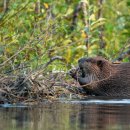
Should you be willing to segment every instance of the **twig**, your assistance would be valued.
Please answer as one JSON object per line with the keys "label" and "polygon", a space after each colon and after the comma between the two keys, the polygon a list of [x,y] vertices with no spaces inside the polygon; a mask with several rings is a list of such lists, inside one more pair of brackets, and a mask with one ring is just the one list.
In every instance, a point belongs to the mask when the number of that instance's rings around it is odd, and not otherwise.
{"label": "twig", "polygon": [[26,44],[24,47],[22,47],[13,55],[1,64],[0,65],[1,68],[3,66],[13,58],[18,55],[18,54],[30,46],[28,45],[30,44],[36,40],[37,42],[35,43],[38,43],[44,39],[42,38],[37,41],[37,38],[34,39],[28,42],[30,43]]}
{"label": "twig", "polygon": [[83,13],[83,15],[84,21],[83,19],[85,26],[85,30],[86,36],[85,40],[87,49],[87,57],[88,55],[89,44],[90,36],[90,19],[89,21],[90,14],[89,10],[88,6],[89,8],[89,3],[82,1],[81,4],[82,9]]}
{"label": "twig", "polygon": [[34,80],[35,79],[36,79],[39,74],[43,72],[43,67],[44,69],[48,67],[48,65],[52,63],[53,61],[58,60],[65,61],[65,59],[63,57],[59,56],[54,56],[56,57],[52,57],[46,64],[40,66],[36,71],[29,75],[29,77],[35,73],[38,72],[35,76]]}
{"label": "twig", "polygon": [[64,61],[65,59],[63,57],[59,56],[54,56],[56,57],[52,57],[44,66],[44,68],[45,68],[54,61],[57,60],[59,60]]}
{"label": "twig", "polygon": [[[100,45],[100,49],[104,49],[106,44],[104,40],[103,41],[103,37],[104,33],[103,35],[104,27],[103,26],[104,25],[100,26],[99,31],[99,35]],[[103,0],[98,0],[98,4],[99,8],[98,13],[98,19],[102,18],[103,16],[102,6],[103,4]],[[99,52],[99,55],[101,55],[101,52]]]}
{"label": "twig", "polygon": [[[3,19],[3,22],[0,24],[0,26],[3,26],[6,22],[18,14],[17,14],[26,8],[30,2],[28,2],[26,5],[19,10],[17,12],[12,15],[10,17],[6,17]],[[6,19],[7,19],[7,20]],[[5,21],[6,20],[6,21]]]}
{"label": "twig", "polygon": [[[38,75],[42,73],[46,67],[49,67],[47,66],[53,62],[53,61],[58,60],[64,61],[65,59],[63,57],[59,56],[54,56],[56,57],[52,57],[46,64],[42,65],[36,70],[34,71],[36,72],[33,72],[27,75],[21,84],[19,84],[19,86],[25,83],[31,76],[35,74],[35,78],[32,80],[35,80],[38,76]],[[43,68],[44,68],[44,69],[43,70]]]}
{"label": "twig", "polygon": [[74,30],[77,24],[77,19],[79,11],[80,13],[81,7],[81,3],[79,2],[74,11],[73,16],[72,23],[71,30]]}
{"label": "twig", "polygon": [[88,6],[88,3],[86,2],[81,2],[81,6],[83,14],[83,21],[85,25],[85,26],[89,27],[89,18],[86,18],[89,14],[87,10]]}
{"label": "twig", "polygon": [[3,3],[3,13],[0,19],[1,20],[2,20],[9,10],[9,8],[8,8],[10,0],[4,0]]}
{"label": "twig", "polygon": [[118,57],[117,58],[113,60],[113,62],[117,61],[121,61],[126,57],[130,56],[130,49],[128,50],[127,51],[122,53],[123,54],[118,55],[120,56]]}
{"label": "twig", "polygon": [[13,58],[16,56],[26,48],[27,46],[23,47],[22,47],[13,55],[1,64],[0,65],[1,68],[3,66]]}
{"label": "twig", "polygon": [[130,45],[130,39],[128,39],[124,45],[123,49],[122,47],[119,53],[119,56],[113,60],[111,61],[113,62],[117,61],[121,61],[126,57],[130,56],[130,49],[129,49],[128,50],[124,52],[125,49],[128,48],[129,48]]}

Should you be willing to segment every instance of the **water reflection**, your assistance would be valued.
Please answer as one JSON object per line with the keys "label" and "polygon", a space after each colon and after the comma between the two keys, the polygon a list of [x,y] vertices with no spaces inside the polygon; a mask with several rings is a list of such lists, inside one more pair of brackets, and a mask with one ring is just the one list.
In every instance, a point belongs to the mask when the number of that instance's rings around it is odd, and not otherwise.
{"label": "water reflection", "polygon": [[48,103],[41,106],[34,107],[16,108],[0,108],[0,130],[129,130],[130,128],[130,105],[124,105],[104,104],[106,105],[100,104],[83,104],[77,103],[79,104],[63,103]]}

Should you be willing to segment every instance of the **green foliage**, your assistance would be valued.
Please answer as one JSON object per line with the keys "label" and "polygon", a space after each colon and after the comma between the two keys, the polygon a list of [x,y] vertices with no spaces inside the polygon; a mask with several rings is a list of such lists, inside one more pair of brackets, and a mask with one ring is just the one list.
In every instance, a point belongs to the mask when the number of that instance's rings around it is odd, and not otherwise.
{"label": "green foliage", "polygon": [[[91,1],[85,0],[88,5],[86,9],[89,15],[85,17],[89,22],[89,28],[84,25],[83,18],[83,12],[79,10],[77,18],[76,26],[73,30],[71,29],[73,17],[73,13],[76,7],[79,3],[84,1],[75,0],[71,1],[67,0],[66,1],[62,0],[57,1],[47,0],[30,0],[25,1],[21,0],[10,0],[7,11],[3,13],[3,5],[0,1],[0,56],[1,74],[17,68],[22,65],[25,66],[29,66],[31,70],[37,69],[40,65],[44,64],[49,61],[49,59],[55,56],[61,56],[65,59],[65,63],[63,66],[62,62],[56,61],[49,69],[58,69],[62,67],[63,70],[72,65],[76,63],[79,58],[83,56],[88,54],[89,56],[98,55],[101,51],[101,54],[108,58],[112,59],[116,57],[123,46],[129,37],[130,31],[130,26],[129,22],[130,16],[130,1],[128,0],[121,1],[115,0],[104,1],[100,8],[96,0]],[[103,27],[103,34],[102,38],[105,43],[105,48],[100,48],[100,39],[99,35],[101,30],[101,27]],[[98,17],[98,12],[101,7],[102,9],[102,17]],[[88,46],[86,48],[85,38],[89,38]],[[39,7],[38,5],[38,1],[40,1]],[[40,11],[38,13],[38,6]]]}

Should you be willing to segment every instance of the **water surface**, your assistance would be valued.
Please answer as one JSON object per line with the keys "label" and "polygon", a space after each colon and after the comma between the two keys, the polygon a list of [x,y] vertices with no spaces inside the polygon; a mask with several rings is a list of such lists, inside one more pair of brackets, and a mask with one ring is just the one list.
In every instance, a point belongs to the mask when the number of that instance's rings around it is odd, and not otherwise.
{"label": "water surface", "polygon": [[70,101],[63,100],[59,102],[51,103],[43,103],[43,105],[35,106],[21,106],[19,105],[15,106],[5,105],[0,107],[0,130],[130,130],[130,99],[110,99],[112,100],[106,99],[87,99],[83,100],[68,100]]}

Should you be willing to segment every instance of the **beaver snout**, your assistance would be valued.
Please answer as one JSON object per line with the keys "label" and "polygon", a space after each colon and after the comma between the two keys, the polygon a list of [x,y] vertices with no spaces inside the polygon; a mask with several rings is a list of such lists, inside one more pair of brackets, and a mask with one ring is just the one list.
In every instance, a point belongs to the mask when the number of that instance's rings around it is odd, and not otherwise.
{"label": "beaver snout", "polygon": [[78,60],[78,64],[80,69],[84,68],[89,67],[89,59],[87,58],[82,58]]}
{"label": "beaver snout", "polygon": [[84,68],[86,62],[86,58],[82,58],[78,60],[78,64],[80,69]]}
{"label": "beaver snout", "polygon": [[93,62],[92,58],[88,58],[84,57],[86,58],[82,58],[78,60],[78,64],[82,64],[86,62],[89,63],[89,62]]}
{"label": "beaver snout", "polygon": [[78,64],[82,64],[87,61],[87,58],[82,58],[78,60]]}

